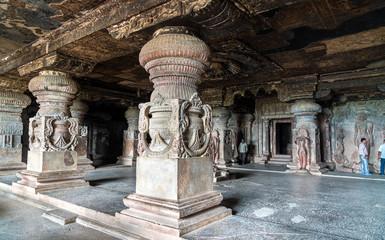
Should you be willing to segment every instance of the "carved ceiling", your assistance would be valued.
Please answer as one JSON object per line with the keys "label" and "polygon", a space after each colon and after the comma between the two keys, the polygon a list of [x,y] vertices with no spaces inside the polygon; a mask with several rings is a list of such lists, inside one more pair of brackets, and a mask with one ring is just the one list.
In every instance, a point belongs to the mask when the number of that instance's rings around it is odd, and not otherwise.
{"label": "carved ceiling", "polygon": [[[30,76],[20,77],[23,72],[36,73],[42,66],[41,59],[52,59],[52,55],[61,57],[50,64],[59,68],[63,66],[69,68],[76,63],[80,72],[74,74],[84,89],[83,95],[95,100],[100,92],[110,99],[146,98],[153,85],[148,81],[148,75],[138,62],[139,51],[144,44],[151,39],[153,31],[165,25],[184,25],[192,28],[210,47],[213,57],[212,65],[205,75],[200,88],[205,89],[243,87],[248,87],[263,84],[278,84],[299,76],[313,75],[318,76],[329,73],[359,69],[364,69],[369,66],[385,67],[385,49],[385,1],[374,0],[184,0],[82,0],[16,0],[0,2],[0,57],[8,55],[6,59],[0,61],[0,77],[8,79],[19,79],[26,82]],[[346,94],[338,83],[335,90],[328,85],[328,89]],[[374,90],[380,92],[376,85],[365,89]],[[14,50],[21,47],[25,48],[9,56]],[[63,60],[63,56],[68,57],[71,61]]]}

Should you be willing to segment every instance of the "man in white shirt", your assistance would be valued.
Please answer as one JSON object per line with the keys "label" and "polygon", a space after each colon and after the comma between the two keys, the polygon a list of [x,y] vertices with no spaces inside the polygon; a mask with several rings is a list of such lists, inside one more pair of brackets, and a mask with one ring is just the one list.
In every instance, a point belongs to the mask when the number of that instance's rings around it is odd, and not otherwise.
{"label": "man in white shirt", "polygon": [[366,146],[367,140],[366,138],[362,138],[361,140],[361,144],[359,146],[359,154],[361,161],[361,173],[364,175],[373,175],[369,173],[368,160],[368,154]]}
{"label": "man in white shirt", "polygon": [[244,165],[246,160],[246,157],[248,149],[247,145],[244,140],[245,139],[242,139],[240,145],[239,143],[239,148],[238,148],[240,160],[241,161],[241,165]]}
{"label": "man in white shirt", "polygon": [[383,144],[379,147],[378,154],[378,159],[381,160],[381,167],[380,174],[383,175],[384,175],[385,159],[385,138]]}

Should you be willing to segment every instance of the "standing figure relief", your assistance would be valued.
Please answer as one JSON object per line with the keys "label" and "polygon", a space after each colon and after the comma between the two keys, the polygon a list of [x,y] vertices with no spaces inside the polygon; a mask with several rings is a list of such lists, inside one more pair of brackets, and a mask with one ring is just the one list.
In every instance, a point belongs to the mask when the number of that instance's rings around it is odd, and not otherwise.
{"label": "standing figure relief", "polygon": [[310,159],[309,138],[307,130],[303,129],[300,129],[297,133],[296,143],[297,147],[297,154],[298,168],[301,169],[305,169],[309,170],[310,166],[309,167]]}
{"label": "standing figure relief", "polygon": [[366,147],[369,155],[370,157],[370,147],[372,147],[374,143],[373,138],[373,126],[372,122],[368,121],[367,118],[367,114],[363,113],[359,113],[357,117],[357,119],[355,123],[354,144],[358,147],[359,146],[361,142],[361,138],[366,138],[367,142]]}

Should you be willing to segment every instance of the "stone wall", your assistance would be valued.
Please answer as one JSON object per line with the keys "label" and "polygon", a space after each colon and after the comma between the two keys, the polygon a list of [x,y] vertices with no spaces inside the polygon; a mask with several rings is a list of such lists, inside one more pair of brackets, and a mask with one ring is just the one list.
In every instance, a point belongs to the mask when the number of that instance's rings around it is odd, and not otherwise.
{"label": "stone wall", "polygon": [[332,111],[333,115],[331,122],[332,148],[332,153],[333,163],[335,161],[337,170],[346,171],[352,171],[360,172],[360,159],[359,161],[357,142],[362,137],[369,138],[369,159],[370,171],[379,172],[380,163],[377,159],[377,152],[379,147],[383,142],[385,130],[385,119],[384,115],[385,109],[385,100],[372,100],[370,101],[349,102],[342,106],[334,107]]}

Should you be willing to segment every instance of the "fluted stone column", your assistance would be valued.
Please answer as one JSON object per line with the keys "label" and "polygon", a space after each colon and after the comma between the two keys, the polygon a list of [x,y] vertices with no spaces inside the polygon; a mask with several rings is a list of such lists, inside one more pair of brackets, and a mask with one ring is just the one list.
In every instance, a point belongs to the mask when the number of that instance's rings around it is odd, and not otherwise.
{"label": "fluted stone column", "polygon": [[94,170],[95,168],[92,164],[93,162],[87,157],[88,141],[88,127],[84,125],[84,118],[89,109],[87,105],[79,100],[74,99],[72,106],[70,107],[70,111],[73,118],[77,119],[79,124],[79,130],[77,138],[78,142],[78,143],[75,149],[77,153],[78,157],[78,169],[83,170]]}
{"label": "fluted stone column", "polygon": [[26,169],[26,164],[22,162],[22,146],[23,124],[21,117],[22,110],[31,103],[31,99],[27,96],[21,93],[7,90],[0,90],[0,175],[11,175],[23,169]]}
{"label": "fluted stone column", "polygon": [[21,180],[16,183],[13,183],[14,191],[38,193],[39,192],[64,188],[69,188],[89,185],[82,179],[85,175],[85,172],[77,170],[77,153],[75,149],[78,139],[78,123],[77,119],[71,118],[69,108],[78,90],[78,85],[67,74],[56,71],[41,71],[38,76],[32,79],[28,86],[33,95],[37,97],[37,102],[40,107],[35,117],[30,118],[29,129],[29,145],[27,169],[17,174]]}
{"label": "fluted stone column", "polygon": [[[321,163],[319,130],[317,116],[321,112],[322,108],[319,104],[315,103],[313,99],[302,99],[297,101],[292,106],[291,111],[295,117],[295,124],[292,130],[293,142],[293,159],[288,166],[291,172],[304,172],[309,171],[309,173],[317,175],[327,170],[325,164]],[[299,159],[300,157],[302,160],[302,165]]]}
{"label": "fluted stone column", "polygon": [[130,107],[126,110],[125,115],[126,120],[127,118],[128,129],[124,130],[123,137],[123,152],[122,156],[119,156],[118,159],[117,164],[121,164],[131,166],[136,166],[137,151],[138,135],[138,125],[139,111],[138,107]]}
{"label": "fluted stone column", "polygon": [[[182,27],[166,27],[155,32],[154,38],[143,47],[139,57],[140,63],[150,74],[150,79],[154,84],[154,91],[151,97],[151,101],[140,105],[138,151],[137,164],[136,191],[124,199],[124,204],[130,208],[116,214],[116,218],[128,226],[136,225],[143,229],[143,234],[147,233],[146,229],[151,229],[163,234],[179,236],[222,218],[231,214],[231,210],[224,207],[218,207],[222,200],[222,195],[218,192],[213,190],[212,160],[209,154],[212,128],[212,118],[211,107],[203,104],[197,94],[197,85],[200,81],[201,76],[210,64],[210,52],[208,46],[202,41],[193,35],[189,29]],[[151,144],[146,141],[147,133],[151,138]]]}

